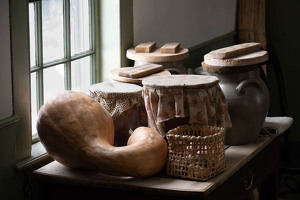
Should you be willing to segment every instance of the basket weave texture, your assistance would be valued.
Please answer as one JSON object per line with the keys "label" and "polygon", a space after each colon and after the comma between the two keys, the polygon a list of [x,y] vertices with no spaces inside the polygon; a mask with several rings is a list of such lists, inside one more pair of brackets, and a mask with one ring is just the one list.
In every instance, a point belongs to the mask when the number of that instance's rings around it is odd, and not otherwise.
{"label": "basket weave texture", "polygon": [[224,128],[220,127],[203,126],[194,124],[190,125],[186,124],[188,125],[183,125],[168,131],[166,135],[169,145],[169,151],[167,160],[166,165],[166,173],[169,175],[186,179],[205,181],[211,178],[225,170],[226,166],[225,150],[224,148],[225,132],[226,132]]}

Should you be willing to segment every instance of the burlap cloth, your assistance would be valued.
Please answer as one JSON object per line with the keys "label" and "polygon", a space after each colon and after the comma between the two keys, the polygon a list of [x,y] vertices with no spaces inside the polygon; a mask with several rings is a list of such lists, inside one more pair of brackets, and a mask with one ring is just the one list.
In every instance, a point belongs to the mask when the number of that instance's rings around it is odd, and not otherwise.
{"label": "burlap cloth", "polygon": [[90,90],[93,95],[94,99],[98,101],[111,115],[114,120],[115,120],[123,113],[135,107],[143,107],[142,87],[134,84],[130,84],[117,82],[100,82],[102,83],[95,84],[90,87]]}

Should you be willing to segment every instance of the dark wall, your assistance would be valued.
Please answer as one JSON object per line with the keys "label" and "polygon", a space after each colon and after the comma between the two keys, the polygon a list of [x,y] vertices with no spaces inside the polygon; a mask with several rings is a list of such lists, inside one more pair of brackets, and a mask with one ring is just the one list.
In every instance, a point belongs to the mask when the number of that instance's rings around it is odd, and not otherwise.
{"label": "dark wall", "polygon": [[0,181],[0,199],[6,200],[7,199],[22,199],[22,180],[16,172],[16,164],[15,151],[16,147],[14,142],[16,137],[15,133],[18,126],[18,119],[14,120],[11,120],[11,122],[1,126],[1,122],[0,125]]}
{"label": "dark wall", "polygon": [[[267,41],[274,49],[281,67],[283,77],[286,91],[288,114],[295,120],[291,128],[291,132],[292,140],[296,141],[300,141],[300,125],[299,121],[300,117],[300,61],[299,63],[300,55],[300,0],[289,0],[285,1],[279,0],[266,0],[266,31]],[[277,83],[274,66],[270,65],[268,68],[268,78],[270,86],[271,103],[270,114],[273,116],[278,116],[282,115],[279,98]]]}

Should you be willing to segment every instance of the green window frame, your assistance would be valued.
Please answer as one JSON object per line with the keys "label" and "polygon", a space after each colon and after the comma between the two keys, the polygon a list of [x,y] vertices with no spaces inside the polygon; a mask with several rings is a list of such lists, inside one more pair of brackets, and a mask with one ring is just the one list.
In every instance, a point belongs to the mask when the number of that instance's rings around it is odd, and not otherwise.
{"label": "green window frame", "polygon": [[[15,132],[12,133],[15,139],[11,141],[15,147],[15,159],[18,164],[18,168],[28,167],[48,157],[44,150],[35,147],[41,146],[39,142],[32,144],[31,118],[30,75],[30,62],[29,19],[29,4],[29,0],[10,0],[10,13],[11,35],[11,49],[13,88],[13,111],[14,117],[20,119],[17,124]],[[101,82],[107,78],[109,69],[124,66],[130,66],[130,62],[125,55],[127,49],[133,46],[133,4],[132,0],[93,0],[95,4],[94,10],[95,20],[94,34],[95,44],[95,68],[93,72],[93,83]],[[31,0],[31,2],[36,2]]]}
{"label": "green window frame", "polygon": [[[90,57],[90,84],[96,83],[95,54],[96,56],[95,43],[95,0],[87,0],[89,5],[88,7],[89,13],[89,49],[79,53],[72,55],[71,52],[71,28],[70,17],[71,19],[70,4],[71,0],[62,0],[63,6],[63,41],[64,53],[63,58],[49,61],[50,62],[43,62],[43,33],[42,10],[42,0],[39,1],[30,1],[29,4],[33,4],[34,10],[34,18],[35,24],[34,28],[35,52],[30,52],[35,54],[35,61],[31,61],[34,65],[30,67],[30,74],[35,73],[36,79],[30,81],[35,81],[36,91],[30,91],[32,92],[36,92],[36,110],[32,108],[32,112],[38,112],[41,107],[45,102],[44,97],[45,92],[44,85],[43,86],[45,69],[61,65],[64,65],[64,90],[71,90],[72,86],[71,63],[78,60],[85,58]],[[33,143],[39,141],[34,129],[32,129],[32,139]],[[32,113],[32,116],[38,114],[36,113]],[[33,120],[32,126],[34,126],[34,122]]]}

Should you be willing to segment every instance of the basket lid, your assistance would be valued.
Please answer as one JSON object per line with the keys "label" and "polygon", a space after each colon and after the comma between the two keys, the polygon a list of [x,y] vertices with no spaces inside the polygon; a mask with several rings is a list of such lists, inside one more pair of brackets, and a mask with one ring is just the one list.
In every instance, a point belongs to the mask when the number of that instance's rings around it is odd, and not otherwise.
{"label": "basket lid", "polygon": [[205,88],[209,88],[219,83],[219,79],[215,76],[203,75],[191,75],[185,74],[187,75],[173,75],[163,76],[151,77],[147,78],[142,81],[143,86],[151,87],[154,88],[159,89],[184,88],[200,88],[198,89]]}

